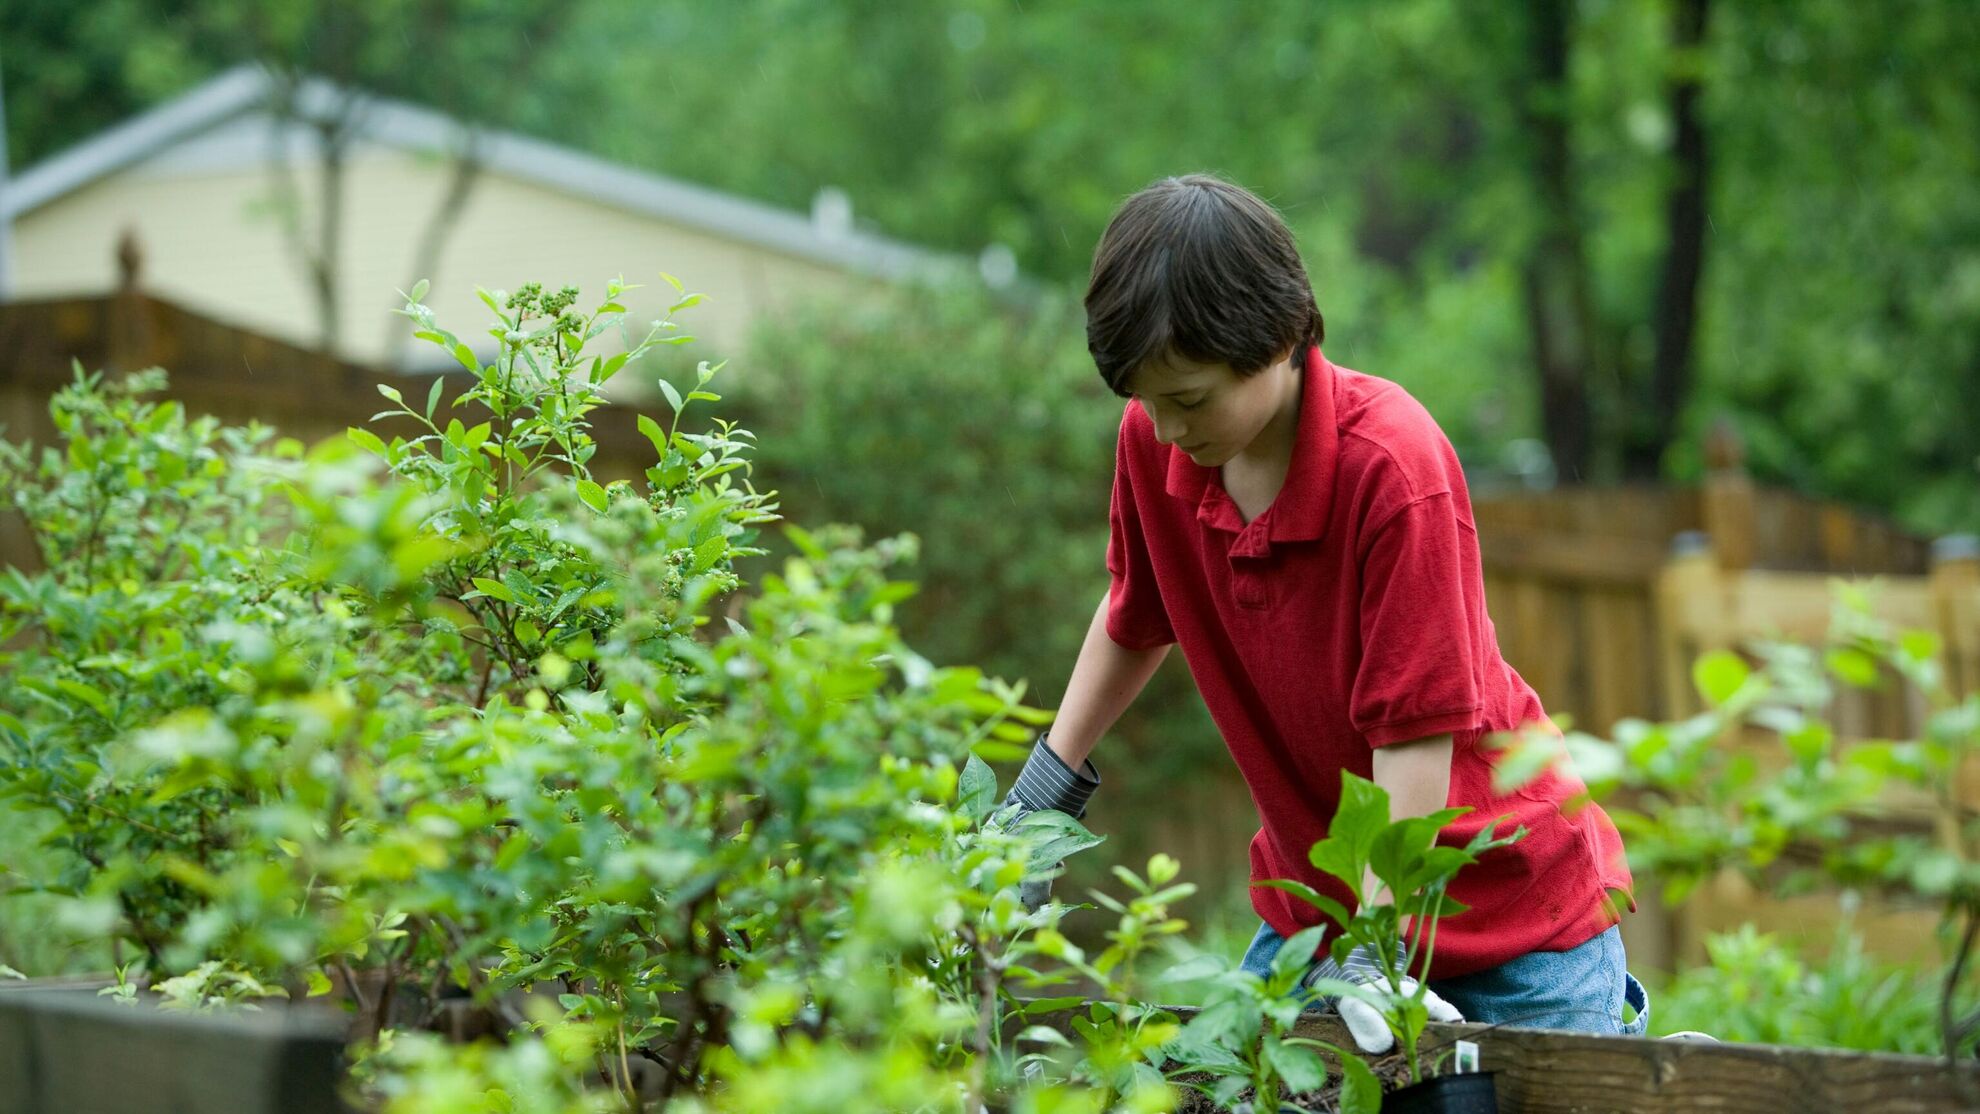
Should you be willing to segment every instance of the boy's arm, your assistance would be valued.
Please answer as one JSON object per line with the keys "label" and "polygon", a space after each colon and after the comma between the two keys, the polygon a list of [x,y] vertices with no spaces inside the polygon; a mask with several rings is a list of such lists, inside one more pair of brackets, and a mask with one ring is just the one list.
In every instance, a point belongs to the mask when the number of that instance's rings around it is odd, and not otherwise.
{"label": "boy's arm", "polygon": [[1027,811],[1052,808],[1076,817],[1083,816],[1087,801],[1099,783],[1099,774],[1087,759],[1100,736],[1110,729],[1143,688],[1168,651],[1168,643],[1147,650],[1132,650],[1118,645],[1106,632],[1111,597],[1103,597],[1079,654],[1058,713],[1048,734],[1038,742],[1006,799]]}
{"label": "boy's arm", "polygon": [[[1448,800],[1454,737],[1450,732],[1414,740],[1389,744],[1374,749],[1372,781],[1389,794],[1391,820],[1422,816],[1446,807]],[[1370,895],[1370,904],[1387,902],[1392,899],[1386,891],[1378,892],[1379,884],[1371,873],[1364,878],[1364,893]]]}
{"label": "boy's arm", "polygon": [[1098,741],[1134,701],[1169,652],[1171,643],[1146,650],[1131,650],[1117,644],[1106,632],[1110,597],[1103,595],[1071,674],[1063,700],[1049,734],[1050,747],[1069,768],[1079,769]]}
{"label": "boy's arm", "polygon": [[[1076,662],[1058,713],[1049,734],[1037,743],[1006,798],[1006,805],[1016,804],[1022,813],[1051,808],[1079,818],[1084,814],[1087,801],[1099,783],[1099,774],[1086,759],[1100,736],[1110,729],[1143,688],[1168,652],[1169,644],[1134,651],[1116,644],[1106,631],[1111,598],[1103,597]],[[1026,910],[1035,911],[1049,899],[1053,871],[1024,880],[1019,896]]]}

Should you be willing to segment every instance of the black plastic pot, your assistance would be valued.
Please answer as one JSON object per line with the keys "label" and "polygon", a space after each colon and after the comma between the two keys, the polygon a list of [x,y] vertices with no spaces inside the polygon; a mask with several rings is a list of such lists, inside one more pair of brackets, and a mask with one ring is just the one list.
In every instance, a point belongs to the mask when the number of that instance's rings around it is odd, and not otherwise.
{"label": "black plastic pot", "polygon": [[1493,1072],[1468,1072],[1459,1074],[1439,1076],[1401,1089],[1384,1096],[1381,1108],[1383,1114],[1497,1114],[1498,1108]]}

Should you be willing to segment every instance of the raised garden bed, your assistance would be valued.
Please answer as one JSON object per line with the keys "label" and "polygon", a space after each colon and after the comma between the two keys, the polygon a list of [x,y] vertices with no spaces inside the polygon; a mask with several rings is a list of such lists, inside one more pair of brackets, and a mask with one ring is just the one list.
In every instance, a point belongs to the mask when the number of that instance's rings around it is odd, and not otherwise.
{"label": "raised garden bed", "polygon": [[[1482,1070],[1495,1072],[1500,1114],[1585,1114],[1592,1111],[1651,1114],[1705,1111],[1876,1111],[1880,1114],[1946,1114],[1980,1108],[1980,1064],[1962,1063],[1956,1069],[1941,1058],[1750,1044],[1652,1040],[1466,1024],[1430,1026],[1425,1046],[1438,1047],[1463,1038],[1479,1045]],[[1296,1034],[1352,1047],[1347,1030],[1332,1017],[1311,1017],[1298,1023]],[[1185,1021],[1196,1011],[1180,1007],[1172,1012]]]}
{"label": "raised garden bed", "polygon": [[0,1114],[342,1114],[348,1109],[337,1098],[348,1019],[326,1010],[274,1007],[255,1012],[185,1013],[111,1001],[93,994],[98,983],[79,979],[65,987],[45,985],[0,991]]}

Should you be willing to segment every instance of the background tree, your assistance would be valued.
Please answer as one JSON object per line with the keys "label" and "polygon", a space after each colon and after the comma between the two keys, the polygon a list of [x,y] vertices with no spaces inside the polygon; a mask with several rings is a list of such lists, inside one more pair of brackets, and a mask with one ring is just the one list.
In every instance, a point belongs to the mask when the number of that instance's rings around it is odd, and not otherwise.
{"label": "background tree", "polygon": [[[802,210],[822,184],[846,190],[864,224],[905,239],[970,253],[1003,242],[1030,276],[1077,287],[1107,216],[1125,195],[1159,175],[1206,168],[1242,180],[1281,206],[1298,234],[1329,321],[1331,356],[1404,383],[1424,398],[1474,468],[1488,473],[1521,438],[1543,438],[1565,479],[1696,475],[1699,432],[1721,411],[1736,421],[1762,478],[1892,511],[1916,528],[1936,531],[1980,525],[1980,213],[1970,182],[1980,158],[1980,78],[1945,61],[1980,44],[1968,7],[1938,0],[1710,7],[1702,0],[1535,0],[1519,7],[1434,0],[1217,7],[1156,0],[1127,9],[1091,0],[1042,7],[1003,0],[961,0],[902,11],[864,0],[751,0],[714,9],[680,0],[588,0],[532,23],[468,0],[381,0],[356,9],[352,74],[371,86],[667,173]],[[179,19],[143,0],[56,9],[44,0],[0,0],[6,5],[16,167],[257,50],[243,38],[244,16]],[[327,54],[306,4],[274,39]]]}

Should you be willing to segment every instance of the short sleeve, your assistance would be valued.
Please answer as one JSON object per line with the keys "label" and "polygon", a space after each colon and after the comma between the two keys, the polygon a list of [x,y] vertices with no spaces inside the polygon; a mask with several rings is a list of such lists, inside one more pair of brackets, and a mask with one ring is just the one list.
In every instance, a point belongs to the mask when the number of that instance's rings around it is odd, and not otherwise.
{"label": "short sleeve", "polygon": [[1132,650],[1150,649],[1175,642],[1143,531],[1126,446],[1128,427],[1125,421],[1117,445],[1116,467],[1111,499],[1109,540],[1105,559],[1110,576],[1109,606],[1106,624],[1107,635],[1117,644]]}
{"label": "short sleeve", "polygon": [[1475,728],[1481,711],[1474,653],[1475,623],[1468,589],[1466,528],[1460,523],[1449,492],[1417,498],[1391,515],[1364,548],[1359,623],[1363,649],[1351,696],[1350,715],[1355,727],[1373,747]]}

